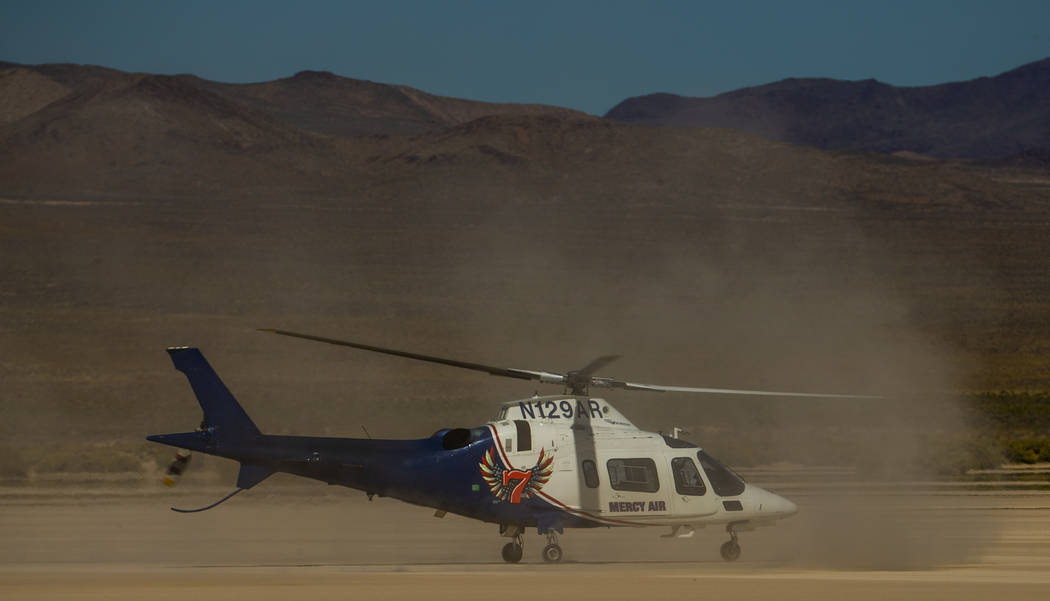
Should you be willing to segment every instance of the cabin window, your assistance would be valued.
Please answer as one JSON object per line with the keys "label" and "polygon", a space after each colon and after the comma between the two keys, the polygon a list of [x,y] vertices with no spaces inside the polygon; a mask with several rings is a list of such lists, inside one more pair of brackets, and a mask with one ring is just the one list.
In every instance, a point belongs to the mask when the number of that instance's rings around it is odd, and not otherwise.
{"label": "cabin window", "polygon": [[676,490],[680,495],[701,496],[706,493],[706,487],[694,462],[690,457],[673,458],[671,462],[672,472],[674,476]]}
{"label": "cabin window", "polygon": [[584,476],[585,484],[590,488],[597,488],[599,485],[599,478],[595,462],[589,459],[582,462],[582,471]]}
{"label": "cabin window", "polygon": [[648,458],[628,458],[626,459],[610,459],[607,463],[611,487],[615,490],[638,492],[655,492],[659,490],[659,482],[655,462]]}
{"label": "cabin window", "polygon": [[699,450],[697,456],[701,465],[708,478],[715,493],[722,497],[729,496],[735,496],[741,494],[745,488],[745,483],[740,477],[702,450]]}
{"label": "cabin window", "polygon": [[532,443],[531,428],[528,421],[520,420],[515,420],[514,423],[515,423],[518,440],[518,450],[519,452],[532,450]]}

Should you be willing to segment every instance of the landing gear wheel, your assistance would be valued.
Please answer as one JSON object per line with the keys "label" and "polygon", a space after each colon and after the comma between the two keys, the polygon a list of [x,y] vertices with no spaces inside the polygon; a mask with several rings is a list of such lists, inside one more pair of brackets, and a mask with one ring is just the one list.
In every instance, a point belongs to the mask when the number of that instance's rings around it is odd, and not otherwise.
{"label": "landing gear wheel", "polygon": [[504,545],[502,549],[502,557],[505,562],[510,563],[518,563],[522,558],[523,554],[523,550],[522,546],[513,542],[511,542]]}
{"label": "landing gear wheel", "polygon": [[741,556],[741,548],[735,540],[731,540],[726,542],[721,546],[720,551],[722,557],[725,561],[730,562],[736,561]]}
{"label": "landing gear wheel", "polygon": [[557,529],[549,529],[544,532],[546,536],[546,545],[542,552],[542,557],[546,563],[556,563],[560,562],[563,556],[562,550],[559,544],[559,538]]}
{"label": "landing gear wheel", "polygon": [[741,549],[738,543],[738,537],[734,527],[737,523],[731,523],[726,526],[726,532],[730,535],[731,539],[723,544],[720,549],[721,556],[725,561],[730,562],[736,561],[741,556]]}

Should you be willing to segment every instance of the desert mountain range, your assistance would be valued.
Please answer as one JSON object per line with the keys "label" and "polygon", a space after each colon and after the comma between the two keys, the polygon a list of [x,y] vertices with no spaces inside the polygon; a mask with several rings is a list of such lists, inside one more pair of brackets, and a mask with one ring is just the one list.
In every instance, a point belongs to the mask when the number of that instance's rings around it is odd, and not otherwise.
{"label": "desert mountain range", "polygon": [[[1046,82],[1046,60],[989,80],[913,90],[927,99],[920,103],[905,92],[875,83],[794,80],[717,97],[718,106],[730,106],[740,122],[717,122],[723,129],[756,130],[760,136],[715,129],[639,127],[620,123],[625,119],[660,124],[686,122],[689,115],[714,113],[687,109],[708,101],[660,96],[624,101],[604,120],[561,107],[488,103],[436,96],[412,88],[351,79],[323,72],[303,71],[290,78],[254,84],[225,84],[187,75],[132,74],[96,66],[0,64],[0,192],[21,195],[111,196],[116,195],[186,196],[200,193],[251,194],[300,190],[323,195],[365,189],[425,173],[481,182],[513,176],[531,182],[569,177],[631,195],[639,183],[684,196],[702,188],[711,196],[756,195],[744,185],[766,187],[761,196],[788,197],[801,186],[828,185],[820,204],[859,193],[846,173],[866,180],[869,167],[861,158],[817,153],[775,141],[785,135],[790,143],[842,147],[829,138],[797,140],[785,134],[805,129],[807,114],[797,97],[826,102],[855,123],[839,131],[824,111],[816,122],[867,149],[872,134],[858,120],[857,114],[885,115],[890,105],[923,106],[929,112],[957,97],[971,98],[975,104],[1007,103],[1019,107],[1012,130],[985,123],[983,130],[1014,131],[1039,144],[1040,128],[1022,126],[1038,121],[1033,89]],[[929,178],[906,175],[885,180],[895,191],[884,199],[925,195]],[[974,111],[952,108],[941,118],[946,132],[973,130]],[[1043,155],[1019,142],[1013,146],[999,140],[971,154],[989,156],[1025,148],[1037,159]],[[779,105],[799,112],[798,127],[766,127],[783,119],[770,112]],[[964,188],[982,186],[958,168],[946,167]],[[939,154],[928,145],[880,146],[883,151],[909,149],[918,153]],[[784,98],[780,104],[756,104],[754,98]],[[894,103],[866,89],[896,94]],[[1005,120],[1001,114],[984,110],[985,119]],[[949,194],[940,201],[959,202],[964,195]],[[862,97],[870,97],[870,108],[860,109]],[[931,128],[932,119],[913,118]],[[872,159],[883,170],[887,159]],[[952,92],[979,88],[983,93]],[[1002,91],[1010,85],[1017,95]]]}
{"label": "desert mountain range", "polygon": [[696,98],[663,93],[628,98],[611,109],[604,117],[630,123],[665,126],[721,127],[754,133],[767,138],[820,148],[860,150],[884,153],[907,152],[943,158],[989,158],[1046,156],[1050,139],[1050,57],[997,75],[969,81],[917,87],[898,87],[871,79],[860,81],[808,78],[793,78],[759,86],[740,89],[709,98]]}

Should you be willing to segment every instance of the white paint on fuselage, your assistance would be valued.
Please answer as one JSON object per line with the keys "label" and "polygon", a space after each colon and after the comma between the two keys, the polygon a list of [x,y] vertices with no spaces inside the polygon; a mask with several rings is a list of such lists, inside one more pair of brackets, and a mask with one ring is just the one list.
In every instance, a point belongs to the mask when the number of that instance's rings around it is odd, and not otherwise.
{"label": "white paint on fuselage", "polygon": [[[740,494],[724,497],[717,495],[698,459],[696,447],[672,448],[660,434],[640,430],[604,399],[589,397],[545,396],[504,403],[495,421],[489,423],[500,443],[500,457],[510,468],[529,469],[537,463],[541,449],[554,454],[556,471],[540,492],[541,498],[567,511],[607,525],[634,526],[661,525],[687,525],[702,527],[708,524],[740,523],[741,529],[769,524],[797,513],[797,506],[789,500],[749,483]],[[611,486],[608,461],[612,459],[651,459],[655,465],[660,487],[652,492],[616,490]],[[677,491],[671,464],[674,458],[690,458],[707,488],[702,496],[682,494]],[[522,451],[515,420],[528,422],[531,438],[528,450]],[[587,485],[582,464],[593,460],[599,483],[595,488]],[[727,509],[725,501],[739,502],[739,510]]]}

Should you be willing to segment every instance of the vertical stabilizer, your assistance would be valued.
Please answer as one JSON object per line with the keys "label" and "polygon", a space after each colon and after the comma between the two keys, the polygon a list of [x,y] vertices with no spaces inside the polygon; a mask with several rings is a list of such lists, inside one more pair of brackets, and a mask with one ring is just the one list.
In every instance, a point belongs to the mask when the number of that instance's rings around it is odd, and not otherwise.
{"label": "vertical stabilizer", "polygon": [[222,439],[240,439],[258,437],[261,433],[212,368],[198,349],[190,347],[175,347],[167,349],[176,369],[185,374],[204,413],[205,427],[214,430],[215,436]]}

